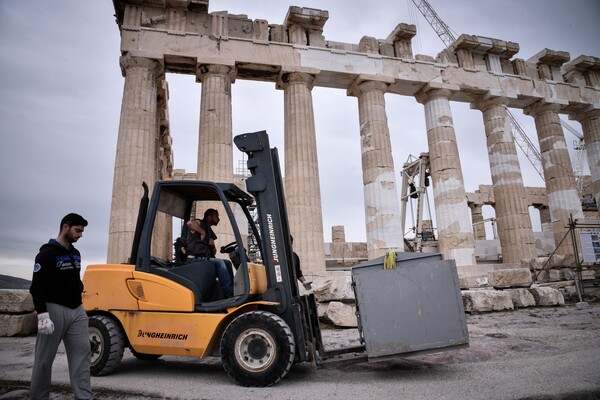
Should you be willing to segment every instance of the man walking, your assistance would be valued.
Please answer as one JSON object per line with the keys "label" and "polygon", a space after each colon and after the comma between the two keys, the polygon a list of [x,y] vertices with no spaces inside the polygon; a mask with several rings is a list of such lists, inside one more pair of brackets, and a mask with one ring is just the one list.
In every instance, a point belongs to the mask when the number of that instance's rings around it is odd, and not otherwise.
{"label": "man walking", "polygon": [[72,245],[81,237],[88,222],[78,214],[70,213],[62,219],[58,236],[42,246],[36,257],[30,291],[38,317],[38,329],[32,374],[30,394],[32,400],[48,399],[50,394],[52,365],[60,342],[64,342],[67,358],[71,385],[76,399],[93,399],[90,380],[90,360],[91,356],[88,329],[88,318],[83,308],[82,301],[83,284],[80,278],[81,260],[80,252]]}

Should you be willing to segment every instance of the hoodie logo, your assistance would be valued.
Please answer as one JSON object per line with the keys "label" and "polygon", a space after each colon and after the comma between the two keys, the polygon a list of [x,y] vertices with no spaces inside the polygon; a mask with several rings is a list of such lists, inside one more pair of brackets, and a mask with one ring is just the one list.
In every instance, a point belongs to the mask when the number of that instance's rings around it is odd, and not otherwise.
{"label": "hoodie logo", "polygon": [[56,268],[60,270],[80,269],[80,256],[74,255],[56,255]]}

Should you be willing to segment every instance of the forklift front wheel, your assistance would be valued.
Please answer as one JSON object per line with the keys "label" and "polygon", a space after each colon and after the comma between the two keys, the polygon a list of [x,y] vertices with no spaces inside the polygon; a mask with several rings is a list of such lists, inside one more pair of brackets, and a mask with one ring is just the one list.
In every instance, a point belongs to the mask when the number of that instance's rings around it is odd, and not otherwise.
{"label": "forklift front wheel", "polygon": [[291,330],[284,320],[272,313],[263,311],[253,311],[240,315],[229,324],[224,333],[220,345],[221,358],[225,370],[230,377],[243,386],[256,386],[261,387],[273,385],[285,376],[292,366],[295,353],[295,342]]}
{"label": "forklift front wheel", "polygon": [[89,317],[89,337],[91,349],[91,364],[90,369],[91,375],[95,376],[106,375],[113,371],[118,365],[122,358],[125,345],[125,335],[119,323],[107,316],[99,315]]}

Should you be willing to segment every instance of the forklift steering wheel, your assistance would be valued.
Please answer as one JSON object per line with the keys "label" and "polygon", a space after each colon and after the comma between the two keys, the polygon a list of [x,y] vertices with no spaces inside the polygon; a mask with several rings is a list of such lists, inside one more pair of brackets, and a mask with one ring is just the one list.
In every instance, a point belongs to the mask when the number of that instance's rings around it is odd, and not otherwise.
{"label": "forklift steering wheel", "polygon": [[237,247],[237,241],[232,241],[234,242],[229,243],[226,245],[221,247],[220,249],[220,253],[224,254],[233,252]]}

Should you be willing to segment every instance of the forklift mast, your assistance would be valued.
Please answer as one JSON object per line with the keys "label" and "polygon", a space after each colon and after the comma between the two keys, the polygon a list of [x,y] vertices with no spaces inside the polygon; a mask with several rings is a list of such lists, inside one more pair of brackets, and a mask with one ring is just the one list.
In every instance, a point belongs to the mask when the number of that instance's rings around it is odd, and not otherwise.
{"label": "forklift mast", "polygon": [[247,166],[252,175],[246,180],[246,188],[255,198],[258,214],[258,222],[261,239],[261,253],[267,273],[268,289],[262,296],[263,300],[279,303],[274,312],[282,317],[295,333],[296,340],[303,342],[302,314],[295,268],[293,264],[292,249],[284,192],[277,148],[271,149],[266,131],[260,131],[238,135],[234,139],[235,145],[248,156]]}

